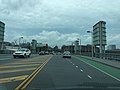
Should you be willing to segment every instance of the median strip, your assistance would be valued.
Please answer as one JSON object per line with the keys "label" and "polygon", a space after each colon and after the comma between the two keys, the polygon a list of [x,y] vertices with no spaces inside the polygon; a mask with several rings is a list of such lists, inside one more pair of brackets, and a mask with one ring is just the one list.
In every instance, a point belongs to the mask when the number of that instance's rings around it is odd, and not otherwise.
{"label": "median strip", "polygon": [[37,68],[35,69],[37,70],[33,71],[33,73],[29,76],[27,76],[29,77],[25,79],[20,85],[15,88],[15,90],[25,90],[25,89],[35,77],[42,69],[52,57],[53,56],[50,57],[41,65]]}
{"label": "median strip", "polygon": [[4,78],[0,79],[0,84],[6,83],[10,82],[23,80],[29,76],[27,75],[21,75],[23,76],[18,76],[14,77]]}
{"label": "median strip", "polygon": [[5,66],[7,65],[3,66],[0,66],[0,69],[4,69],[11,68],[16,68],[20,67],[18,68],[23,67],[29,67],[38,66],[40,64],[30,64],[26,65],[18,65],[12,66],[14,65]]}
{"label": "median strip", "polygon": [[25,68],[21,69],[11,70],[0,71],[0,74],[7,73],[11,73],[18,72],[31,71],[37,69],[35,67],[33,68]]}

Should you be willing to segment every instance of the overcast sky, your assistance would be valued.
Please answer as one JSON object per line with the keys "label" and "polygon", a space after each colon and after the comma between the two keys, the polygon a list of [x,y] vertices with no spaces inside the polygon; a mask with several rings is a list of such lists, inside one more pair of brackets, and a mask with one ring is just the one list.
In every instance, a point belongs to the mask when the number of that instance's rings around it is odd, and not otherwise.
{"label": "overcast sky", "polygon": [[2,21],[6,24],[5,35],[5,41],[9,41],[11,42],[17,39],[22,36],[28,41],[32,41],[30,40],[35,39],[39,42],[42,43],[47,43],[52,46],[56,45],[60,46],[64,44],[71,44],[72,41],[76,40],[79,36],[82,40],[82,44],[90,44],[91,42],[90,34],[87,34],[86,30],[92,30],[92,26],[96,23],[101,20],[106,21],[107,39],[107,44],[116,44],[120,49],[120,0],[115,0],[113,3],[113,0],[0,0],[0,21]]}

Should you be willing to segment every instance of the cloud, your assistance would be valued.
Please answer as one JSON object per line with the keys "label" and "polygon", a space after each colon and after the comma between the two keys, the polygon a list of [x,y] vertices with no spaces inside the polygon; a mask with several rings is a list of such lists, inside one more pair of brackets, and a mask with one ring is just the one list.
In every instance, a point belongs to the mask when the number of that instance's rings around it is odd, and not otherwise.
{"label": "cloud", "polygon": [[[100,20],[103,20],[107,22],[106,26],[107,30],[107,34],[114,33],[114,35],[118,35],[120,23],[119,24],[120,18],[120,11],[119,13],[120,7],[119,8],[120,2],[120,0],[118,0],[114,2],[111,0],[103,0],[105,1],[97,0],[50,0],[52,1],[48,0],[0,0],[0,20],[6,23],[6,34],[9,34],[4,38],[7,40],[9,40],[10,34],[15,32],[15,37],[17,36],[24,35],[27,37],[32,36],[30,35],[34,33],[33,38],[34,36],[38,37],[39,35],[35,33],[40,33],[40,35],[44,40],[46,37],[42,35],[46,33],[42,32],[45,31],[50,34],[51,33],[60,37],[61,37],[59,40],[63,40],[61,38],[66,38],[63,34],[70,36],[68,34],[72,35],[74,33],[73,37],[76,34],[80,35],[83,40],[83,43],[90,43],[90,35],[86,36],[86,31],[88,30],[92,30],[92,26]],[[65,40],[69,39],[68,40],[72,38],[70,37]],[[115,40],[118,40],[118,38],[115,38]],[[54,33],[52,31],[56,31],[54,32]],[[54,34],[56,32],[58,33]],[[115,43],[118,44],[118,42]]]}
{"label": "cloud", "polygon": [[57,31],[44,31],[43,29],[43,31],[35,35],[28,36],[24,35],[21,34],[21,35],[19,34],[18,36],[17,32],[13,32],[13,35],[12,33],[11,37],[13,41],[16,40],[17,40],[22,36],[24,37],[24,40],[31,42],[33,38],[34,39],[35,39],[40,43],[47,43],[51,46],[53,46],[58,45],[59,47],[63,45],[69,45],[73,43],[71,42],[75,42],[74,41],[78,39],[76,38],[81,38],[81,39],[86,37],[89,38],[89,39],[84,40],[84,42],[87,41],[85,42],[89,41],[90,38],[88,37],[90,36],[80,36],[80,35],[76,33],[64,34]]}

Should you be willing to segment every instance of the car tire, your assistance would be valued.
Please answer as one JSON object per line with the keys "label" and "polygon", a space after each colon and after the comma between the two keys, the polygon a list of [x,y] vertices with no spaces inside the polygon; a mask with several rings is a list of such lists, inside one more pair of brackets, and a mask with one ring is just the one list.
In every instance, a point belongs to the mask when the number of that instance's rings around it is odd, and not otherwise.
{"label": "car tire", "polygon": [[16,58],[16,56],[13,56],[13,58]]}
{"label": "car tire", "polygon": [[30,55],[28,55],[28,58],[30,58]]}
{"label": "car tire", "polygon": [[25,53],[23,57],[26,58],[27,57]]}

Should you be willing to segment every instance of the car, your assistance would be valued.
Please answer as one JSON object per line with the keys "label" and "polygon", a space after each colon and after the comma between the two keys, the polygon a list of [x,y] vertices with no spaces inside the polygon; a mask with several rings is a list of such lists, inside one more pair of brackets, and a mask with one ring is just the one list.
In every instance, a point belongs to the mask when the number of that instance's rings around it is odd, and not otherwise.
{"label": "car", "polygon": [[50,54],[55,55],[55,53],[54,52],[50,52]]}
{"label": "car", "polygon": [[61,52],[57,52],[56,55],[61,55]]}
{"label": "car", "polygon": [[45,53],[46,52],[43,51],[39,52],[39,55],[45,55]]}
{"label": "car", "polygon": [[47,51],[46,50],[45,55],[49,55],[49,52]]}
{"label": "car", "polygon": [[20,57],[22,57],[27,58],[25,57],[30,57],[31,53],[32,52],[28,49],[22,48],[20,49],[19,49],[13,53],[13,57],[15,58]]}
{"label": "car", "polygon": [[71,58],[71,55],[69,51],[65,51],[63,54],[63,58]]}

